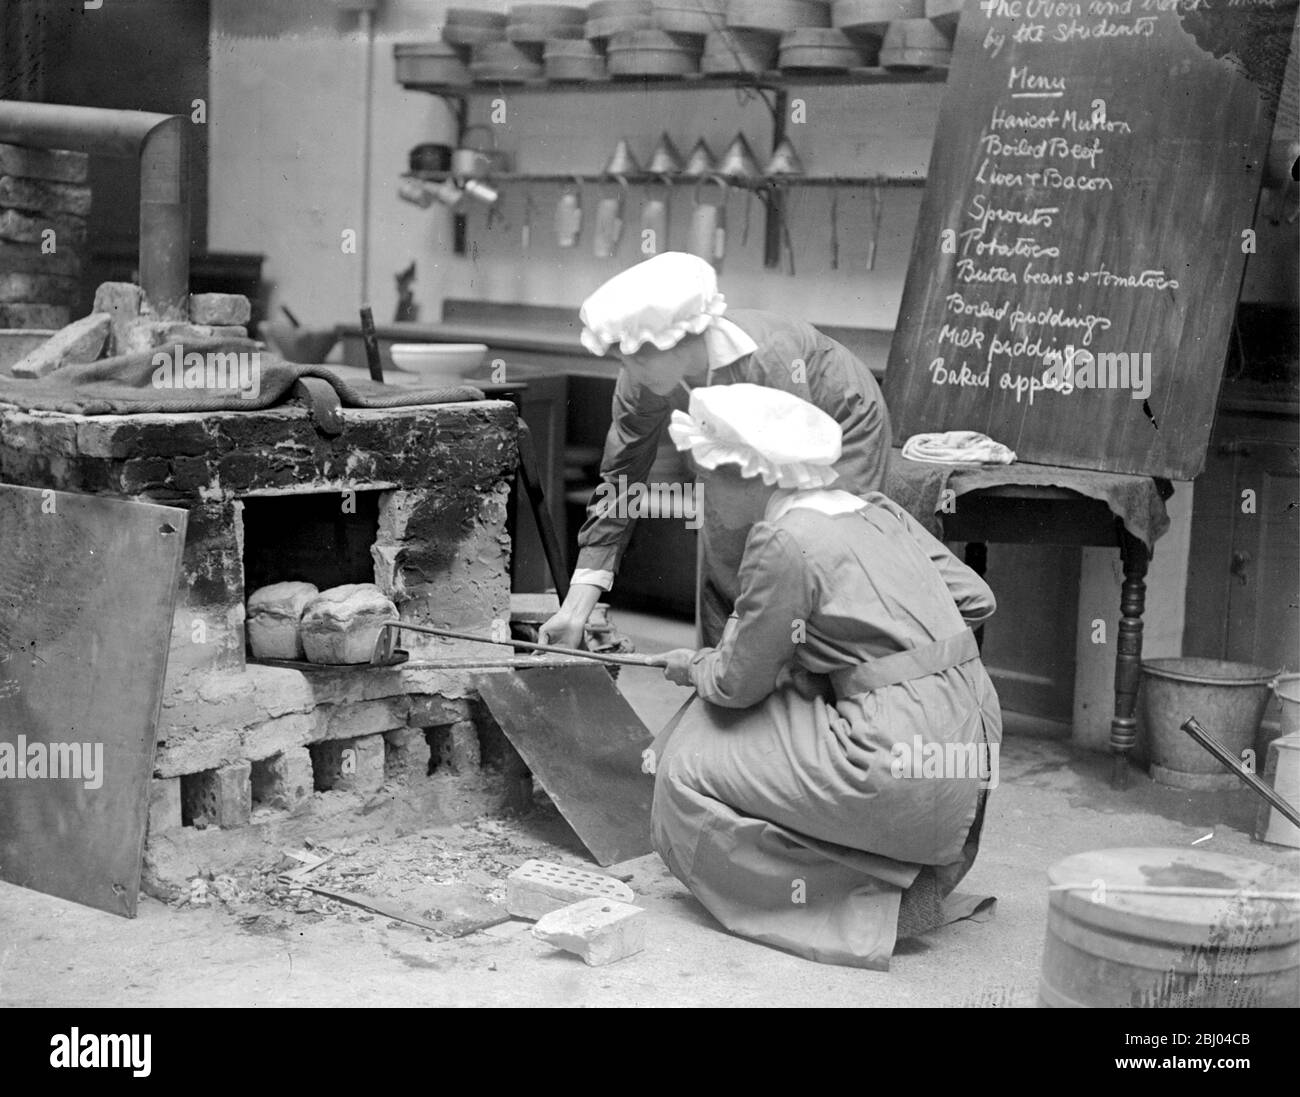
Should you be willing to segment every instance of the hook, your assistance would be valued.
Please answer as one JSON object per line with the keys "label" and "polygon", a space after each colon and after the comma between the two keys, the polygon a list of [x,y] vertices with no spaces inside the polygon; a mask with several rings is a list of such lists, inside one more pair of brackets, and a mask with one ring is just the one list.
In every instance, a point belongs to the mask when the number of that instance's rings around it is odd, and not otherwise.
{"label": "hook", "polygon": [[710,182],[722,187],[722,203],[725,204],[728,197],[729,184],[726,178],[719,173],[713,172],[700,177],[695,184],[693,198],[695,204],[700,205],[700,187]]}

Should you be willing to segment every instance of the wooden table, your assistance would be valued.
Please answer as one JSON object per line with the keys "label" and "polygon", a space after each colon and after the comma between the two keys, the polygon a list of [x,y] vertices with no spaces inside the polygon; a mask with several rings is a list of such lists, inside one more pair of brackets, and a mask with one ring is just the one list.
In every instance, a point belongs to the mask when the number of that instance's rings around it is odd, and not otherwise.
{"label": "wooden table", "polygon": [[[1114,756],[1113,784],[1122,788],[1129,778],[1128,757],[1137,740],[1136,697],[1140,680],[1146,579],[1153,549],[1127,526],[1105,501],[1064,487],[1010,483],[962,490],[961,481],[967,470],[956,469],[947,482],[961,502],[951,513],[937,511],[933,516],[940,521],[944,541],[966,541],[965,560],[981,577],[986,572],[988,543],[1116,547],[1120,553],[1124,576],[1121,591],[1110,746]],[[1174,490],[1167,480],[1152,482],[1162,501]],[[998,470],[980,467],[981,480]],[[1016,476],[1015,465],[1005,471],[1010,480]],[[927,515],[913,514],[924,522]],[[982,626],[976,636],[982,639]]]}

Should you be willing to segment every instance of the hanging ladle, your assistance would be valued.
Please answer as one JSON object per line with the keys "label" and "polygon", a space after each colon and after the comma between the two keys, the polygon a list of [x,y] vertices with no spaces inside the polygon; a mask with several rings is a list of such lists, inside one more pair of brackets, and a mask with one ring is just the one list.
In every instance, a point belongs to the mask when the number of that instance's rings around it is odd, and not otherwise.
{"label": "hanging ladle", "polygon": [[[726,179],[716,174],[696,182],[694,195],[695,207],[693,211],[688,251],[709,261],[719,268],[725,255],[726,241],[726,208],[729,188]],[[700,190],[703,185],[710,182],[718,185],[722,191],[720,204],[701,203]]]}
{"label": "hanging ladle", "polygon": [[640,220],[640,234],[638,246],[642,254],[648,257],[658,254],[668,248],[669,240],[672,178],[666,174],[658,174],[658,181],[663,187],[663,198],[653,198],[647,190],[647,196],[642,208]]}

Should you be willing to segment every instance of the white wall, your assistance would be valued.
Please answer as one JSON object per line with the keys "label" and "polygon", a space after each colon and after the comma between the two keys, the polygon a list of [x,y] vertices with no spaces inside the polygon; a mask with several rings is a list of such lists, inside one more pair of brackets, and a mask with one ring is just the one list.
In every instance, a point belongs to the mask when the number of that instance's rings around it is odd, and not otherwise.
{"label": "white wall", "polygon": [[[449,214],[418,209],[395,197],[409,148],[420,141],[448,141],[453,133],[450,111],[435,97],[402,89],[394,79],[393,44],[438,38],[445,5],[441,0],[386,0],[375,20],[371,224],[360,225],[365,44],[356,17],[320,0],[213,0],[210,247],[265,253],[273,306],[283,299],[310,322],[352,319],[360,302],[360,258],[340,250],[344,229],[368,233],[371,295],[378,319],[391,318],[397,300],[393,274],[416,259],[422,319],[437,320],[445,296],[476,296],[495,301],[575,306],[602,280],[638,258],[631,230],[614,260],[593,259],[588,236],[575,251],[557,250],[548,227],[559,187],[533,186],[537,215],[530,254],[518,248],[524,190],[513,186],[503,202],[507,223],[489,231],[481,211],[471,217],[472,258],[452,255]],[[723,268],[723,287],[733,302],[797,313],[815,322],[893,328],[921,195],[920,189],[888,191],[875,271],[866,269],[866,195],[840,192],[841,266],[829,269],[829,191],[797,191],[789,199],[798,278],[762,268],[762,207],[754,201],[748,248],[739,248],[743,196],[730,201],[731,252]],[[599,172],[621,135],[644,162],[664,129],[684,151],[703,135],[718,154],[741,129],[761,157],[769,151],[770,117],[758,99],[737,93],[607,91],[568,95],[508,93],[505,124],[496,128],[502,147],[515,152],[519,170]],[[943,87],[941,83],[796,91],[807,101],[807,122],[789,130],[810,173],[925,175]],[[1246,299],[1295,300],[1296,225],[1273,226],[1261,215],[1258,255],[1247,267]],[[675,188],[673,246],[682,247],[692,199],[689,188]],[[584,189],[587,212],[613,187]],[[473,118],[486,122],[490,100],[474,99]],[[634,191],[627,218],[634,225],[642,195]],[[503,0],[475,5],[504,10]],[[1289,115],[1278,129],[1295,129]]]}
{"label": "white wall", "polygon": [[[273,306],[283,299],[307,320],[322,323],[355,317],[360,283],[359,259],[340,250],[343,229],[359,229],[364,47],[354,18],[290,0],[272,17],[252,0],[214,0],[211,125],[211,247],[266,253],[266,274],[274,283]],[[437,319],[444,296],[479,296],[490,300],[576,306],[598,283],[638,258],[631,230],[614,260],[593,259],[588,236],[573,252],[556,248],[549,225],[559,186],[532,187],[537,212],[531,253],[521,255],[518,232],[523,206],[522,187],[506,192],[505,224],[488,231],[481,211],[470,216],[474,258],[452,255],[448,214],[421,210],[397,199],[396,188],[412,144],[451,138],[451,115],[439,99],[395,84],[393,43],[438,37],[443,3],[389,0],[376,21],[370,279],[377,318],[391,318],[397,297],[392,275],[414,258],[418,264],[417,298],[425,320]],[[787,311],[826,323],[893,328],[922,190],[888,190],[875,271],[866,269],[865,193],[845,191],[840,197],[841,267],[829,270],[829,192],[804,190],[789,197],[798,277],[762,269],[762,205],[753,201],[748,248],[739,247],[744,198],[736,193],[728,204],[732,247],[723,269],[724,288],[732,302]],[[601,171],[618,137],[624,136],[644,162],[665,129],[685,152],[702,135],[718,155],[741,129],[762,158],[770,151],[771,116],[759,100],[732,93],[605,91],[570,95],[508,94],[505,125],[495,127],[502,147],[514,151],[520,171]],[[943,85],[919,84],[893,87],[803,90],[808,120],[789,131],[810,172],[925,175]],[[692,199],[690,187],[674,187],[672,247],[682,247]],[[584,189],[586,212],[614,186]],[[472,118],[486,122],[491,102],[474,99]],[[644,194],[634,190],[627,213],[633,226]],[[718,189],[709,186],[702,197],[715,202]]]}

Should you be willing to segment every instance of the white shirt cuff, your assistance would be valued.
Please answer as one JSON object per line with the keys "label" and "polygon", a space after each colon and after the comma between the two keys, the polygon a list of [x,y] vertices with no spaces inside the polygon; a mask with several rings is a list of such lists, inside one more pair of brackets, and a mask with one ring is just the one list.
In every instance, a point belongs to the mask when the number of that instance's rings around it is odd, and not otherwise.
{"label": "white shirt cuff", "polygon": [[611,589],[613,580],[613,572],[608,570],[578,568],[572,573],[571,584],[583,584],[595,586],[607,592]]}

